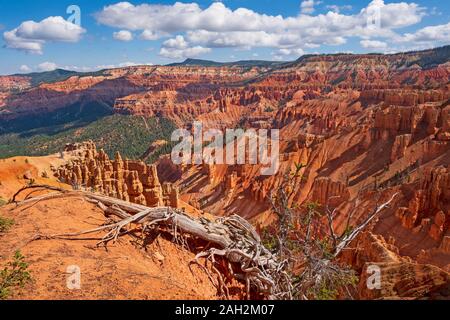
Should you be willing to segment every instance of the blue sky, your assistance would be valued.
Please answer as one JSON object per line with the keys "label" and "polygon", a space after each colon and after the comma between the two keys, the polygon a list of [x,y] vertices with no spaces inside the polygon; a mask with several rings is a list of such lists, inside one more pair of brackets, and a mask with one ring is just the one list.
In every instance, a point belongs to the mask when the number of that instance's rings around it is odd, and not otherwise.
{"label": "blue sky", "polygon": [[[2,0],[0,4],[0,74],[50,70],[58,67],[80,71],[89,71],[101,68],[137,64],[164,64],[183,60],[189,57],[222,61],[249,59],[280,60],[293,60],[306,53],[365,52],[395,52],[450,44],[450,2],[439,0],[392,0],[345,1],[341,0],[277,0],[266,0],[182,1],[178,3],[164,0],[123,2],[106,0],[22,0],[10,1]],[[81,25],[75,20],[66,21],[70,15],[65,12],[70,5],[77,5],[81,11]]]}

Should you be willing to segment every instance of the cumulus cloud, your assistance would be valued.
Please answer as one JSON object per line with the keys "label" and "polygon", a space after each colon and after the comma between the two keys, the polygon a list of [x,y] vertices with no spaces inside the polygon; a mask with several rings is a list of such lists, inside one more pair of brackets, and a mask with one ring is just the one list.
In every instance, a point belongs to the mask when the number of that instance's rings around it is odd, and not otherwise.
{"label": "cumulus cloud", "polygon": [[37,67],[39,71],[43,71],[44,72],[49,71],[53,71],[57,69],[58,67],[56,63],[50,62],[44,62],[40,64]]}
{"label": "cumulus cloud", "polygon": [[43,49],[44,41],[39,40],[23,39],[17,36],[14,29],[13,31],[8,31],[4,33],[4,39],[6,48],[15,49],[35,54],[43,54]]}
{"label": "cumulus cloud", "polygon": [[432,42],[450,42],[450,23],[445,24],[425,27],[416,31],[415,33],[407,33],[398,39],[399,42],[411,42],[415,43]]}
{"label": "cumulus cloud", "polygon": [[140,38],[142,40],[146,40],[150,41],[157,40],[164,36],[163,34],[153,31],[149,30],[145,30],[141,33]]}
{"label": "cumulus cloud", "polygon": [[326,8],[334,12],[339,13],[342,11],[348,10],[352,10],[353,7],[350,5],[341,5],[343,6],[335,5],[327,5]]}
{"label": "cumulus cloud", "polygon": [[314,12],[315,10],[314,6],[320,4],[321,2],[322,1],[308,0],[304,0],[306,1],[302,1],[300,6],[301,10],[301,13],[306,14],[310,14]]}
{"label": "cumulus cloud", "polygon": [[183,36],[179,35],[174,38],[167,40],[163,43],[163,46],[160,51],[160,55],[167,58],[174,59],[190,58],[199,56],[199,55],[207,53],[211,51],[211,49],[200,46],[192,46],[185,40]]}
{"label": "cumulus cloud", "polygon": [[379,14],[380,24],[381,28],[393,29],[405,27],[419,23],[425,14],[425,8],[420,7],[417,3],[408,3],[404,2],[384,4],[384,0],[373,0],[366,8],[362,9],[361,14],[366,19],[374,15]]}
{"label": "cumulus cloud", "polygon": [[211,52],[211,49],[200,46],[193,46],[195,47],[190,47],[183,49],[178,49],[166,48],[162,47],[160,51],[160,55],[167,58],[174,59],[192,58],[207,53]]}
{"label": "cumulus cloud", "polygon": [[[167,57],[184,57],[188,55],[196,55],[208,52],[212,48],[230,48],[249,49],[253,47],[266,47],[293,53],[323,45],[337,46],[346,43],[348,38],[355,37],[361,40],[370,40],[374,38],[389,40],[398,39],[397,29],[416,24],[420,22],[425,13],[423,8],[414,3],[400,2],[387,4],[382,0],[374,0],[358,12],[350,14],[342,14],[342,10],[350,10],[351,6],[328,6],[329,12],[322,14],[312,15],[314,8],[322,1],[310,0],[303,0],[300,5],[301,12],[298,16],[284,17],[280,15],[272,15],[262,14],[246,8],[231,9],[221,2],[215,2],[203,10],[197,3],[176,3],[172,5],[141,4],[136,6],[128,2],[122,2],[106,6],[94,16],[100,24],[124,30],[141,32],[140,38],[146,40],[154,40],[164,37],[172,37],[172,41],[177,42],[177,36],[182,36],[185,43],[185,48],[177,48],[170,45],[171,41],[163,44],[160,54]],[[370,24],[374,20],[374,25]]]}
{"label": "cumulus cloud", "polygon": [[305,54],[305,51],[301,48],[294,49],[296,48],[292,49],[279,49],[277,55],[292,56],[301,56]]}
{"label": "cumulus cloud", "polygon": [[22,50],[30,53],[39,54],[43,54],[43,48],[46,42],[78,42],[85,30],[79,26],[65,20],[61,17],[49,17],[39,22],[31,21],[26,21],[20,24],[20,26],[12,30],[4,32],[3,36],[7,47],[13,49]]}
{"label": "cumulus cloud", "polygon": [[130,30],[141,30],[158,31],[166,33],[172,33],[193,30],[225,31],[258,30],[275,29],[282,26],[284,19],[280,16],[271,16],[257,13],[251,10],[243,8],[239,8],[234,11],[228,8],[222,2],[215,2],[209,7],[203,10],[195,3],[182,3],[178,2],[173,5],[163,5],[143,4],[135,6],[128,2],[121,2],[119,3],[107,6],[100,12],[95,15],[98,22],[105,25]]}
{"label": "cumulus cloud", "polygon": [[19,72],[28,73],[32,71],[32,70],[29,66],[25,65],[21,65],[19,69],[21,71]]}
{"label": "cumulus cloud", "polygon": [[363,48],[370,49],[386,49],[388,46],[389,45],[385,42],[374,40],[364,40],[360,41],[360,43]]}
{"label": "cumulus cloud", "polygon": [[263,31],[242,31],[220,32],[214,32],[203,30],[196,31],[191,31],[186,34],[190,42],[203,45],[209,47],[237,47],[241,48],[250,47],[281,47],[285,45],[288,46],[302,41],[300,35],[291,33],[282,34],[270,33]]}
{"label": "cumulus cloud", "polygon": [[124,41],[127,42],[133,40],[133,35],[130,31],[124,30],[120,30],[122,31],[114,32],[113,34],[113,38],[120,41]]}

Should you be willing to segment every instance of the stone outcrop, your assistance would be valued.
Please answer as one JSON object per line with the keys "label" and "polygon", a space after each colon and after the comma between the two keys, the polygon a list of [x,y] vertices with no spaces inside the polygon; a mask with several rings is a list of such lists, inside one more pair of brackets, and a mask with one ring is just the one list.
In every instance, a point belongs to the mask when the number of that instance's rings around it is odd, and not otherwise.
{"label": "stone outcrop", "polygon": [[4,92],[19,91],[26,89],[30,87],[30,80],[32,80],[28,77],[18,76],[0,76],[0,92]]}
{"label": "stone outcrop", "polygon": [[[437,132],[438,123],[437,123],[441,110],[436,107],[403,107],[393,106],[395,107],[390,107],[377,111],[374,116],[374,133],[373,140],[382,139],[386,140],[390,137],[394,137],[403,134],[416,134],[419,130],[422,134],[425,133],[429,135]],[[425,126],[425,130],[419,129],[419,125]]]}
{"label": "stone outcrop", "polygon": [[408,206],[398,208],[395,215],[400,219],[402,224],[405,228],[412,229],[416,228],[427,231],[432,238],[441,243],[442,248],[447,250],[444,252],[450,253],[447,249],[448,243],[448,239],[443,239],[450,236],[449,227],[450,229],[450,174],[447,167],[439,167],[426,170],[423,174],[423,178],[417,183],[417,187],[412,196],[408,202]]}
{"label": "stone outcrop", "polygon": [[364,299],[450,299],[450,274],[447,272],[435,266],[416,263],[410,258],[400,256],[398,248],[382,237],[368,232],[363,232],[358,237],[350,248],[344,251],[341,258],[343,262],[352,265],[354,269],[360,273],[360,278],[358,286],[358,299]]}
{"label": "stone outcrop", "polygon": [[[362,271],[362,276],[358,288],[360,299],[403,299],[410,300],[421,299],[444,300],[450,299],[450,274],[435,266],[419,264],[408,262],[384,262],[375,264],[369,263],[366,264]],[[380,278],[381,288],[377,289],[370,286],[372,280],[368,278],[373,275],[373,265],[380,269]]]}
{"label": "stone outcrop", "polygon": [[350,194],[347,187],[343,183],[338,181],[334,181],[326,177],[322,177],[315,180],[311,191],[309,196],[309,200],[318,202],[319,204],[333,208],[337,207],[342,203],[348,201],[350,197]]}
{"label": "stone outcrop", "polygon": [[361,92],[360,99],[365,102],[376,103],[383,102],[387,105],[392,106],[415,106],[426,103],[431,102],[436,102],[448,100],[450,97],[449,91],[437,90],[431,90],[427,91],[419,90],[411,90],[389,89],[375,89],[373,90],[365,90]]}
{"label": "stone outcrop", "polygon": [[410,134],[403,134],[405,135],[400,135],[395,137],[395,140],[391,151],[391,155],[390,159],[392,163],[393,162],[401,158],[405,155],[406,148],[410,145],[412,139],[412,135]]}
{"label": "stone outcrop", "polygon": [[152,207],[163,206],[169,206],[177,208],[181,205],[180,202],[178,188],[169,183],[165,183],[161,185],[158,175],[156,165],[148,165],[141,161],[123,160],[119,152],[116,153],[114,161],[102,150],[97,151],[94,142],[89,141],[81,144],[70,144],[66,146],[66,151],[80,153],[80,157],[57,169],[56,175],[60,180],[72,185],[77,188],[86,188],[110,196],[127,201]]}

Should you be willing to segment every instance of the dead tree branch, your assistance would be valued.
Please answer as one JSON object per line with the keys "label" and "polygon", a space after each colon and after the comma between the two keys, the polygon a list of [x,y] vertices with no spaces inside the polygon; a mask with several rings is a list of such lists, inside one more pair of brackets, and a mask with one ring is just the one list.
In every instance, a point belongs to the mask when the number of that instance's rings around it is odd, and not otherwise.
{"label": "dead tree branch", "polygon": [[[205,218],[195,219],[176,209],[164,207],[152,208],[81,190],[67,191],[59,189],[59,194],[53,193],[22,201],[18,203],[19,206],[36,201],[61,197],[80,197],[94,203],[108,215],[113,215],[119,218],[117,222],[91,229],[74,233],[40,236],[40,239],[62,239],[71,240],[75,239],[82,240],[81,236],[102,232],[106,232],[98,244],[106,244],[111,241],[115,241],[121,236],[127,233],[125,229],[133,225],[139,226],[143,232],[152,228],[161,228],[172,233],[175,238],[179,237],[178,229],[181,233],[209,242],[212,248],[198,254],[194,262],[198,262],[200,257],[204,257],[213,263],[213,270],[218,271],[214,266],[216,257],[220,257],[237,266],[239,271],[232,274],[237,278],[246,282],[248,286],[248,291],[252,290],[269,299],[292,299],[290,278],[284,270],[283,262],[279,262],[276,257],[262,244],[259,236],[253,227],[244,219],[238,216],[232,216],[211,221]],[[224,286],[222,276],[218,274],[221,291],[226,294],[227,290]],[[25,190],[31,188],[35,188],[39,186],[31,186],[20,189],[16,196]],[[54,190],[56,188],[40,185],[39,188]]]}

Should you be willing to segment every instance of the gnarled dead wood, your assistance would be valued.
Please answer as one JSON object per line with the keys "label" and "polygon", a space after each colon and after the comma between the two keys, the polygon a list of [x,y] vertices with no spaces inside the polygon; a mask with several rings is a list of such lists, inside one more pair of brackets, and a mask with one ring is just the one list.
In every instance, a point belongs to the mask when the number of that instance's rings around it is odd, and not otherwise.
{"label": "gnarled dead wood", "polygon": [[[284,270],[284,262],[279,262],[275,256],[262,244],[259,236],[254,228],[244,219],[238,216],[222,218],[212,221],[205,218],[196,219],[185,214],[181,211],[173,208],[163,207],[151,208],[82,190],[68,191],[59,189],[59,194],[49,194],[26,200],[18,203],[19,206],[35,201],[40,201],[57,197],[81,197],[95,204],[104,211],[106,215],[113,215],[121,219],[116,222],[89,230],[81,231],[76,233],[41,236],[40,239],[81,239],[80,236],[102,232],[107,232],[98,244],[106,244],[110,241],[115,241],[122,235],[128,232],[123,230],[133,224],[141,226],[143,232],[149,228],[161,227],[171,232],[174,238],[178,238],[178,232],[209,242],[211,248],[207,251],[198,254],[194,262],[199,263],[199,258],[203,257],[214,263],[216,255],[238,266],[239,271],[232,273],[235,278],[244,280],[247,284],[248,296],[251,288],[260,294],[270,299],[290,299],[292,286],[288,275]],[[220,289],[227,296],[227,290],[223,285],[222,276],[218,274]],[[15,195],[14,200],[23,191],[32,187],[46,188],[44,185],[24,187]],[[213,270],[217,273],[218,271],[214,266]],[[49,190],[55,190],[52,186]]]}
{"label": "gnarled dead wood", "polygon": [[46,185],[39,184],[37,185],[31,185],[25,186],[20,189],[13,195],[12,202],[15,203],[17,202],[16,199],[19,194],[26,190],[35,189],[40,189],[56,191],[63,192],[64,190],[64,189],[57,187]]}
{"label": "gnarled dead wood", "polygon": [[388,201],[378,206],[376,206],[371,214],[349,234],[344,237],[337,245],[334,253],[334,257],[337,257],[342,251],[344,249],[356,238],[377,215],[385,209],[389,207],[389,206],[394,200],[397,197],[398,193],[395,193]]}

